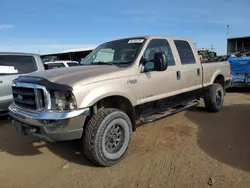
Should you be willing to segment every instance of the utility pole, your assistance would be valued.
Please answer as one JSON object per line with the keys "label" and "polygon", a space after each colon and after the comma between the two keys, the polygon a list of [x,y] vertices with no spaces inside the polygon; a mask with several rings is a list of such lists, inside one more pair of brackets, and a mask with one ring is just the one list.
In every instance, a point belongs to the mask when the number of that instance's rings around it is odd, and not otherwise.
{"label": "utility pole", "polygon": [[213,44],[211,44],[211,51],[215,50],[214,49]]}
{"label": "utility pole", "polygon": [[195,48],[197,48],[197,43],[194,42],[193,45],[194,43]]}
{"label": "utility pole", "polygon": [[227,23],[227,39],[229,36],[229,25]]}
{"label": "utility pole", "polygon": [[227,35],[226,40],[227,52],[226,51],[227,55],[229,50],[228,49],[228,45],[229,31],[229,25],[227,23]]}

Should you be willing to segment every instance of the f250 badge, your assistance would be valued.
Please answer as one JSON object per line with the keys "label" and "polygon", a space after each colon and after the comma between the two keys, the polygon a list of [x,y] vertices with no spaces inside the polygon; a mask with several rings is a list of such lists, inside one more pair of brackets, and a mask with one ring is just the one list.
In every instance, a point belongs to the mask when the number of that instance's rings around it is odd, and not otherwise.
{"label": "f250 badge", "polygon": [[137,83],[137,79],[131,79],[133,80],[129,80],[128,79],[127,84],[136,84]]}

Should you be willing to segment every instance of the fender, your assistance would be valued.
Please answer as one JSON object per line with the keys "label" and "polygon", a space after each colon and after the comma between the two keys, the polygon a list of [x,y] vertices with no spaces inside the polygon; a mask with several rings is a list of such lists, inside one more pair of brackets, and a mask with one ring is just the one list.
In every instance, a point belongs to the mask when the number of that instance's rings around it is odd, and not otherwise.
{"label": "fender", "polygon": [[217,76],[221,75],[224,76],[221,69],[219,69],[215,71],[212,75],[210,79],[210,82],[202,84],[204,85],[204,87],[209,86],[213,84]]}
{"label": "fender", "polygon": [[83,99],[78,108],[80,108],[89,107],[93,105],[100,100],[107,97],[116,96],[120,96],[126,98],[130,101],[133,106],[135,106],[137,100],[128,94],[132,92],[127,91],[126,92],[127,88],[124,88],[122,91],[120,86],[118,90],[118,88],[114,88],[114,86],[109,86],[108,88],[106,84],[105,87],[101,87],[91,90],[87,93],[86,94]]}
{"label": "fender", "polygon": [[218,69],[213,75],[210,82],[212,83],[210,84],[213,84],[217,76],[222,75],[223,77],[223,74],[221,70],[222,69]]}

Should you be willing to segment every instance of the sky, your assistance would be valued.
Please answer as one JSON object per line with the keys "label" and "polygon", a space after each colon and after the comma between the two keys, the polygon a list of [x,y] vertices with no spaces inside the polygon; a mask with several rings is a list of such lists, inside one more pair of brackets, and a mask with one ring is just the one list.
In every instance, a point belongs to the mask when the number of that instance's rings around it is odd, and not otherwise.
{"label": "sky", "polygon": [[227,23],[229,26],[229,37],[250,36],[250,0],[143,0],[99,0],[93,0],[89,1],[83,0],[46,0],[40,1],[26,0],[22,1],[18,0],[1,0],[0,15],[0,51],[11,51],[28,52],[44,54],[49,53],[58,52],[69,49],[90,46],[96,46],[107,41],[124,37],[147,35],[159,35],[191,38],[197,47],[212,48],[220,54],[226,54]]}

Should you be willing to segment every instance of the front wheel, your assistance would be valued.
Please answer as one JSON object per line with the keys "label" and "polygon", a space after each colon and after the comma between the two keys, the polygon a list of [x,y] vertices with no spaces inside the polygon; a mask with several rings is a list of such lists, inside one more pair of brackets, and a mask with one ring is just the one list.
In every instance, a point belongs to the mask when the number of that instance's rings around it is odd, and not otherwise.
{"label": "front wheel", "polygon": [[216,112],[220,111],[223,105],[224,101],[224,90],[222,85],[215,83],[217,84],[213,84],[210,89],[209,89],[207,94],[205,95],[204,100],[206,109],[211,112]]}
{"label": "front wheel", "polygon": [[97,114],[93,115],[89,121],[85,129],[83,136],[83,147],[85,156],[94,163],[101,166],[111,166],[117,164],[123,158],[127,151],[130,140],[132,129],[132,124],[128,116],[123,112],[119,110],[109,108],[111,109],[103,109],[97,112]]}

